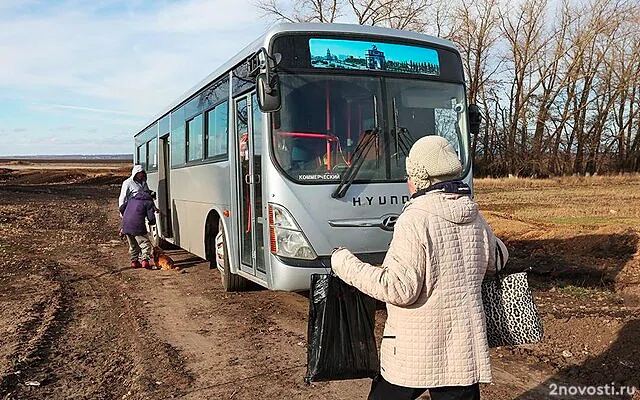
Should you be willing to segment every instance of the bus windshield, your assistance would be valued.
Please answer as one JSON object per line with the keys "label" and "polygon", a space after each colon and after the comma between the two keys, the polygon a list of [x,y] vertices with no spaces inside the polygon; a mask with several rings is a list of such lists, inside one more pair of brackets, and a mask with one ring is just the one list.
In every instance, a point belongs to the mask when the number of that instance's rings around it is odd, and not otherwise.
{"label": "bus windshield", "polygon": [[282,109],[273,116],[272,144],[276,162],[288,177],[296,182],[315,183],[337,183],[345,171],[358,164],[355,182],[397,182],[406,179],[405,159],[411,146],[418,138],[429,135],[439,135],[444,137],[455,147],[464,167],[468,162],[467,151],[468,145],[463,85],[423,80],[366,76],[346,76],[322,74],[281,74]]}

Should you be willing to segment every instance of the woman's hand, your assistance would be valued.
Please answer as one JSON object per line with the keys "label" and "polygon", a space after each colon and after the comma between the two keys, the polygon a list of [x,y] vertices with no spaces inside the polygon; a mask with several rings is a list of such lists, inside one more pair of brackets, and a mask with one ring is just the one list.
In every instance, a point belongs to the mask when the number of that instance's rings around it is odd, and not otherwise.
{"label": "woman's hand", "polygon": [[345,247],[341,246],[339,247],[337,247],[332,250],[332,255],[336,252],[343,249],[347,249]]}

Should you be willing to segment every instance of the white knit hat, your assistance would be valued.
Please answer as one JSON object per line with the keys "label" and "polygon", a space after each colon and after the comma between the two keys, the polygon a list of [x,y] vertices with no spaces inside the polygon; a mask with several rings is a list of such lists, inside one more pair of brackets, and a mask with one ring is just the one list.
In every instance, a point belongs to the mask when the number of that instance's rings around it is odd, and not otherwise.
{"label": "white knit hat", "polygon": [[438,182],[455,179],[462,173],[462,166],[452,145],[445,138],[435,135],[422,137],[414,143],[410,150],[409,155],[406,159],[406,171],[411,180],[418,190],[426,188]]}

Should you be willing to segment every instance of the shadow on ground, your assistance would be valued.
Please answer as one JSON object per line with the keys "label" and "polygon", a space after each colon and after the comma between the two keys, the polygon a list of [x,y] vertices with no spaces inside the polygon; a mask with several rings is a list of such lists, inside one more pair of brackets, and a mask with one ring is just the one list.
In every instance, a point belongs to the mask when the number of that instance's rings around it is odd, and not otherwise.
{"label": "shadow on ground", "polygon": [[[620,331],[618,337],[605,352],[588,359],[579,365],[565,368],[546,381],[516,398],[519,400],[539,400],[541,395],[547,394],[546,398],[583,399],[589,398],[610,399],[625,399],[640,398],[640,391],[636,393],[636,397],[632,397],[633,388],[640,389],[640,320],[635,319],[628,322]],[[551,391],[555,389],[556,397]],[[581,396],[579,390],[585,391]],[[560,397],[556,395],[565,395]]]}
{"label": "shadow on ground", "polygon": [[622,233],[608,234],[593,234],[581,235],[565,239],[533,240],[520,240],[506,241],[510,252],[509,265],[514,270],[530,270],[530,279],[533,286],[544,289],[557,284],[571,285],[587,288],[596,288],[614,290],[619,283],[621,270],[634,258],[638,244],[638,236],[632,229]]}

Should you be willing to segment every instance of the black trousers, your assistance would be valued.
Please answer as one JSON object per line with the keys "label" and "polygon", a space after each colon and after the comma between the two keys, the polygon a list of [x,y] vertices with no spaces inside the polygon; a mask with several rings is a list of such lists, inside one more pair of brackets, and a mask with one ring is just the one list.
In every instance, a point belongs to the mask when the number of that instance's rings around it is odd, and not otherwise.
{"label": "black trousers", "polygon": [[[369,395],[368,400],[414,400],[428,390],[425,388],[412,388],[404,387],[392,384],[387,381],[379,374],[373,381]],[[469,386],[453,386],[428,389],[432,400],[480,400],[480,396],[479,383]]]}

